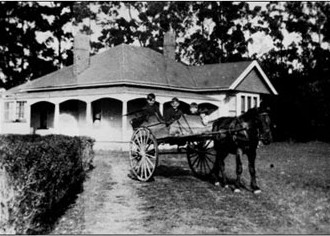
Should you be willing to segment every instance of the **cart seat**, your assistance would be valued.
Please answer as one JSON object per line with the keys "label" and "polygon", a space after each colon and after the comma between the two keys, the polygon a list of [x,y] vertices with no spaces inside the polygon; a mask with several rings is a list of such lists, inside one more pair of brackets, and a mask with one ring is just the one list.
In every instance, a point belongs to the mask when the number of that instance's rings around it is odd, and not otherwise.
{"label": "cart seat", "polygon": [[204,125],[200,116],[196,115],[184,115],[178,120],[174,122],[170,125],[169,131],[169,135],[172,136],[186,135],[207,133],[212,131],[212,123],[210,122],[206,125]]}

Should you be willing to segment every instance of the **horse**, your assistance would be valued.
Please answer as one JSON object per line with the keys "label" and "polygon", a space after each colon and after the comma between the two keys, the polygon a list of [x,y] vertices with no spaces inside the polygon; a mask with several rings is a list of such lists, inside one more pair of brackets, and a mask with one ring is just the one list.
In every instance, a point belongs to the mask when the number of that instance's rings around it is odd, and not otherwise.
{"label": "horse", "polygon": [[[215,185],[221,185],[226,188],[228,187],[227,179],[225,175],[225,158],[230,154],[236,155],[236,179],[234,185],[234,192],[240,192],[240,188],[244,187],[241,182],[242,166],[241,157],[245,154],[247,155],[251,180],[250,185],[253,193],[257,194],[261,192],[261,191],[257,184],[255,167],[256,153],[259,143],[266,145],[270,144],[272,140],[271,125],[271,121],[267,110],[259,108],[252,108],[245,113],[237,117],[221,117],[214,121],[212,128],[212,132],[222,131],[216,137],[214,141],[214,146],[216,153],[216,157],[214,169]],[[222,178],[219,177],[219,171]]]}

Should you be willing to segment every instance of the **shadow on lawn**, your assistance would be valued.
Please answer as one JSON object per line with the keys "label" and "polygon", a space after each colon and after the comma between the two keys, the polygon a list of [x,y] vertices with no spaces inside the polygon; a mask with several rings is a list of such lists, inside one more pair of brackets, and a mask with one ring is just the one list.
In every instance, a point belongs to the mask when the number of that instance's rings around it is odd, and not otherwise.
{"label": "shadow on lawn", "polygon": [[[175,166],[159,165],[156,169],[154,175],[155,176],[160,176],[168,178],[182,177],[185,176],[198,179],[200,181],[208,183],[213,185],[215,184],[215,180],[213,176],[209,176],[205,177],[204,178],[195,176],[189,169],[187,169],[180,167]],[[227,177],[227,182],[228,188],[232,191],[236,190],[235,189],[235,185],[236,179],[232,177],[228,176]],[[249,186],[249,182],[248,182],[241,180],[241,184],[240,186],[241,190],[247,191],[249,192],[253,192]],[[221,188],[225,187],[224,186],[222,182],[220,188]]]}
{"label": "shadow on lawn", "polygon": [[158,165],[156,169],[154,175],[157,176],[169,177],[178,176],[193,176],[190,170],[185,169],[181,167],[173,166]]}
{"label": "shadow on lawn", "polygon": [[79,183],[78,183],[70,188],[70,189],[66,194],[64,198],[54,206],[52,210],[47,212],[39,217],[40,227],[37,229],[33,230],[33,232],[29,232],[29,234],[48,234],[54,230],[54,228],[59,219],[60,219],[70,207],[74,205],[77,199],[79,194],[83,192],[83,181]]}

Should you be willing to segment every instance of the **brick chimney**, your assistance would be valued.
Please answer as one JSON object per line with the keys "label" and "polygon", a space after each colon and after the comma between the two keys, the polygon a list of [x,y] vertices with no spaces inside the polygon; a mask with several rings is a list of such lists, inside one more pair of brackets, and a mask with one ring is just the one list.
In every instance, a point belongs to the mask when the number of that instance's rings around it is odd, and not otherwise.
{"label": "brick chimney", "polygon": [[89,36],[81,33],[77,33],[74,38],[74,56],[73,54],[74,59],[73,72],[75,76],[79,75],[81,73],[89,67],[90,63],[90,43]]}
{"label": "brick chimney", "polygon": [[168,31],[164,34],[164,38],[163,53],[165,57],[175,60],[175,54],[176,40],[175,33],[171,25]]}

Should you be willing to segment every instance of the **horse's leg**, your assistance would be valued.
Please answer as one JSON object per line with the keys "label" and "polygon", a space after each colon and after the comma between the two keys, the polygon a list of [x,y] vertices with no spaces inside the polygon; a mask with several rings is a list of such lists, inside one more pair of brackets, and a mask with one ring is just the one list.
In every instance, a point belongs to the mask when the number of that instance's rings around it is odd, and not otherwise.
{"label": "horse's leg", "polygon": [[249,163],[249,170],[251,178],[251,188],[253,192],[253,193],[257,194],[261,192],[260,188],[257,186],[256,177],[255,163],[256,157],[256,149],[252,149],[254,150],[250,150],[247,154]]}
{"label": "horse's leg", "polygon": [[[227,155],[224,152],[220,151],[220,147],[215,144],[216,154],[215,166],[214,167],[213,174],[215,178],[215,185],[219,187],[221,180],[224,187],[225,186],[226,188],[227,183],[224,171],[225,171],[225,169],[224,160]],[[221,174],[221,178],[220,180],[219,173]]]}
{"label": "horse's leg", "polygon": [[242,165],[241,158],[243,154],[243,152],[241,148],[238,148],[236,154],[236,175],[235,188],[234,192],[240,192],[241,182],[241,175],[243,170]]}
{"label": "horse's leg", "polygon": [[213,173],[212,174],[215,180],[215,183],[213,183],[217,186],[221,185],[220,184],[219,171],[220,171],[219,166],[219,160],[220,160],[219,156],[219,152],[217,148],[216,149],[216,157],[214,165]]}
{"label": "horse's leg", "polygon": [[228,188],[227,177],[226,179],[225,170],[225,162],[224,162],[226,157],[227,157],[228,154],[223,152],[219,155],[220,172],[221,173],[222,183],[223,187]]}

